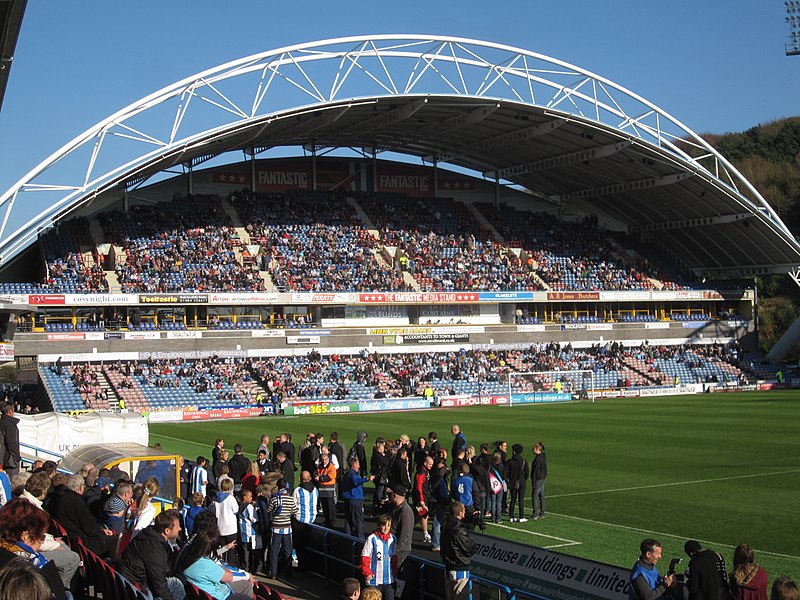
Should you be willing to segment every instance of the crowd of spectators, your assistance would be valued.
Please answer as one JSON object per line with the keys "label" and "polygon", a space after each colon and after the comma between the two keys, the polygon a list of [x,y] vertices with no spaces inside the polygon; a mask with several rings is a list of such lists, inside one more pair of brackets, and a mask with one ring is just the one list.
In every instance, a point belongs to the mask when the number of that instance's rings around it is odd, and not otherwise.
{"label": "crowd of spectators", "polygon": [[[600,290],[682,289],[684,285],[675,281],[677,269],[667,270],[663,257],[649,258],[640,244],[635,252],[626,250],[591,216],[579,221],[561,220],[552,214],[527,212],[488,203],[476,203],[477,208],[504,240],[500,243],[467,206],[448,198],[409,198],[402,194],[360,193],[349,199],[343,190],[330,192],[292,190],[284,194],[239,191],[229,197],[258,252],[244,248],[218,195],[180,196],[157,205],[137,204],[126,211],[114,210],[98,215],[106,243],[123,250],[126,258],[114,267],[118,282],[123,292],[259,291],[266,285],[258,270],[267,271],[279,291],[430,291],[483,290],[487,291]],[[109,286],[88,220],[83,217],[66,221],[43,238],[48,273],[40,289],[79,293],[108,291]],[[359,207],[378,231],[369,233]]]}
{"label": "crowd of spectators", "polygon": [[136,205],[129,212],[113,211],[99,215],[107,241],[124,249],[126,260],[115,267],[117,278],[123,292],[192,292],[215,291],[221,292],[258,291],[265,289],[265,283],[259,275],[257,265],[245,265],[240,261],[236,251],[241,241],[223,208],[221,199],[216,196],[196,195],[176,198],[171,202],[157,205]]}
{"label": "crowd of spectators", "polygon": [[[84,216],[62,222],[58,228],[44,235],[42,243],[45,255],[47,270],[44,287],[49,290],[67,293],[85,293],[108,292],[109,284],[102,266],[99,254],[92,238],[89,221]],[[92,255],[92,262],[87,264],[81,251]]]}
{"label": "crowd of spectators", "polygon": [[[169,390],[181,388],[201,394],[213,391],[215,399],[248,405],[274,404],[277,408],[281,402],[309,400],[357,400],[455,394],[482,391],[494,393],[506,389],[509,373],[592,371],[595,375],[595,388],[615,387],[624,388],[692,383],[746,383],[748,364],[739,347],[720,344],[671,346],[643,344],[631,348],[620,342],[598,343],[586,348],[575,348],[569,343],[550,342],[532,345],[523,349],[471,350],[385,354],[362,351],[356,354],[321,354],[314,350],[303,356],[297,355],[258,358],[214,357],[194,360],[182,359],[149,359],[145,361],[117,361],[103,367],[120,396],[125,396],[125,389],[162,390],[169,396]],[[99,395],[106,389],[97,382],[99,367],[80,365],[70,368],[71,380],[93,408],[106,408],[108,395]],[[552,375],[542,378],[544,389],[552,389],[558,377]],[[675,376],[685,366],[692,374],[676,381]],[[523,386],[524,377],[514,381]],[[573,382],[568,389],[578,392]]]}
{"label": "crowd of spectators", "polygon": [[650,278],[655,274],[644,272],[635,266],[630,258],[620,256],[621,250],[612,245],[609,233],[599,227],[596,217],[591,216],[579,221],[564,221],[551,214],[519,211],[504,205],[498,206],[488,203],[479,203],[475,206],[490,220],[507,242],[513,242],[521,245],[535,265],[539,276],[552,289],[609,290],[652,289],[654,285]]}
{"label": "crowd of spectators", "polygon": [[283,195],[239,192],[231,200],[245,223],[251,243],[261,245],[261,267],[268,272],[279,290],[312,292],[321,291],[408,291],[412,289],[403,279],[402,275],[375,257],[378,241],[369,233],[352,208],[340,194],[315,193],[296,190]]}

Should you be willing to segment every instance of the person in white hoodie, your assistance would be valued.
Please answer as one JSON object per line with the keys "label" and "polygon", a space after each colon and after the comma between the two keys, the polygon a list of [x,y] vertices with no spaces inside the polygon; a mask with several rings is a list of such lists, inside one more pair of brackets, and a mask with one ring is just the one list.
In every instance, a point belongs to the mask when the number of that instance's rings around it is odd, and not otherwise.
{"label": "person in white hoodie", "polygon": [[[57,539],[48,533],[39,551],[49,560],[53,560],[66,590],[70,589],[70,582],[80,565],[80,556],[69,548],[61,539]],[[42,511],[42,502],[50,488],[51,484],[50,478],[46,472],[42,471],[31,475],[27,481],[20,497],[25,499]]]}
{"label": "person in white hoodie", "polygon": [[[217,518],[220,536],[220,545],[230,545],[231,541],[235,545],[237,538],[237,533],[239,504],[233,494],[234,483],[232,479],[223,479],[220,483],[220,489],[217,493],[216,498],[212,505],[213,511]],[[227,552],[223,559],[225,562],[233,566],[239,566],[237,552]]]}

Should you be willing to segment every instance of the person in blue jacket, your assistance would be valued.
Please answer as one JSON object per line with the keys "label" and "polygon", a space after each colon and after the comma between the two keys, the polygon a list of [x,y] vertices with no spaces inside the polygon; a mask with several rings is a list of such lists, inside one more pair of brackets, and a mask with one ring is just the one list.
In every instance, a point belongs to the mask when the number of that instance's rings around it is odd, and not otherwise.
{"label": "person in blue jacket", "polygon": [[363,484],[374,479],[373,475],[366,477],[362,477],[359,473],[361,466],[360,462],[358,458],[352,457],[348,462],[350,468],[342,479],[342,497],[345,502],[345,533],[361,539],[365,539],[364,526],[364,505],[363,507],[364,495]]}

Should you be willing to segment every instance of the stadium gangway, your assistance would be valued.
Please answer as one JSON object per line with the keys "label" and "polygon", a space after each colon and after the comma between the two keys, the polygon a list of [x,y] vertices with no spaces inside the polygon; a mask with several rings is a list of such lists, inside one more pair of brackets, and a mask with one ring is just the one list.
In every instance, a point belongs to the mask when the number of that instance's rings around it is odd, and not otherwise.
{"label": "stadium gangway", "polygon": [[[359,567],[364,540],[317,525],[312,524],[307,526],[311,535],[304,535],[301,543],[305,542],[300,554],[317,556],[317,561],[304,561],[306,567],[313,565],[310,569],[328,580],[340,581],[346,577],[360,577]],[[444,595],[442,585],[444,578],[444,565],[410,554],[404,567],[405,589],[414,590],[413,597],[422,598],[441,599]],[[520,590],[512,589],[500,583],[473,575],[471,578],[472,598],[495,598],[499,600],[551,600],[545,597]]]}

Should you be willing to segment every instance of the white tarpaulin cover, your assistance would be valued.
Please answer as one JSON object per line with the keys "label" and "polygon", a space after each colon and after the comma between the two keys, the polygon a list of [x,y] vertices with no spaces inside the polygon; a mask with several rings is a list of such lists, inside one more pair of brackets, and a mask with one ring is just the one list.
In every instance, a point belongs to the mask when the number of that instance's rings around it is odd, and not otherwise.
{"label": "white tarpaulin cover", "polygon": [[138,413],[128,413],[122,414],[93,412],[73,416],[57,413],[49,413],[33,415],[14,414],[20,419],[19,428],[22,453],[33,453],[24,446],[40,448],[63,455],[82,445],[89,444],[131,442],[147,446],[149,442],[149,432],[147,419]]}

